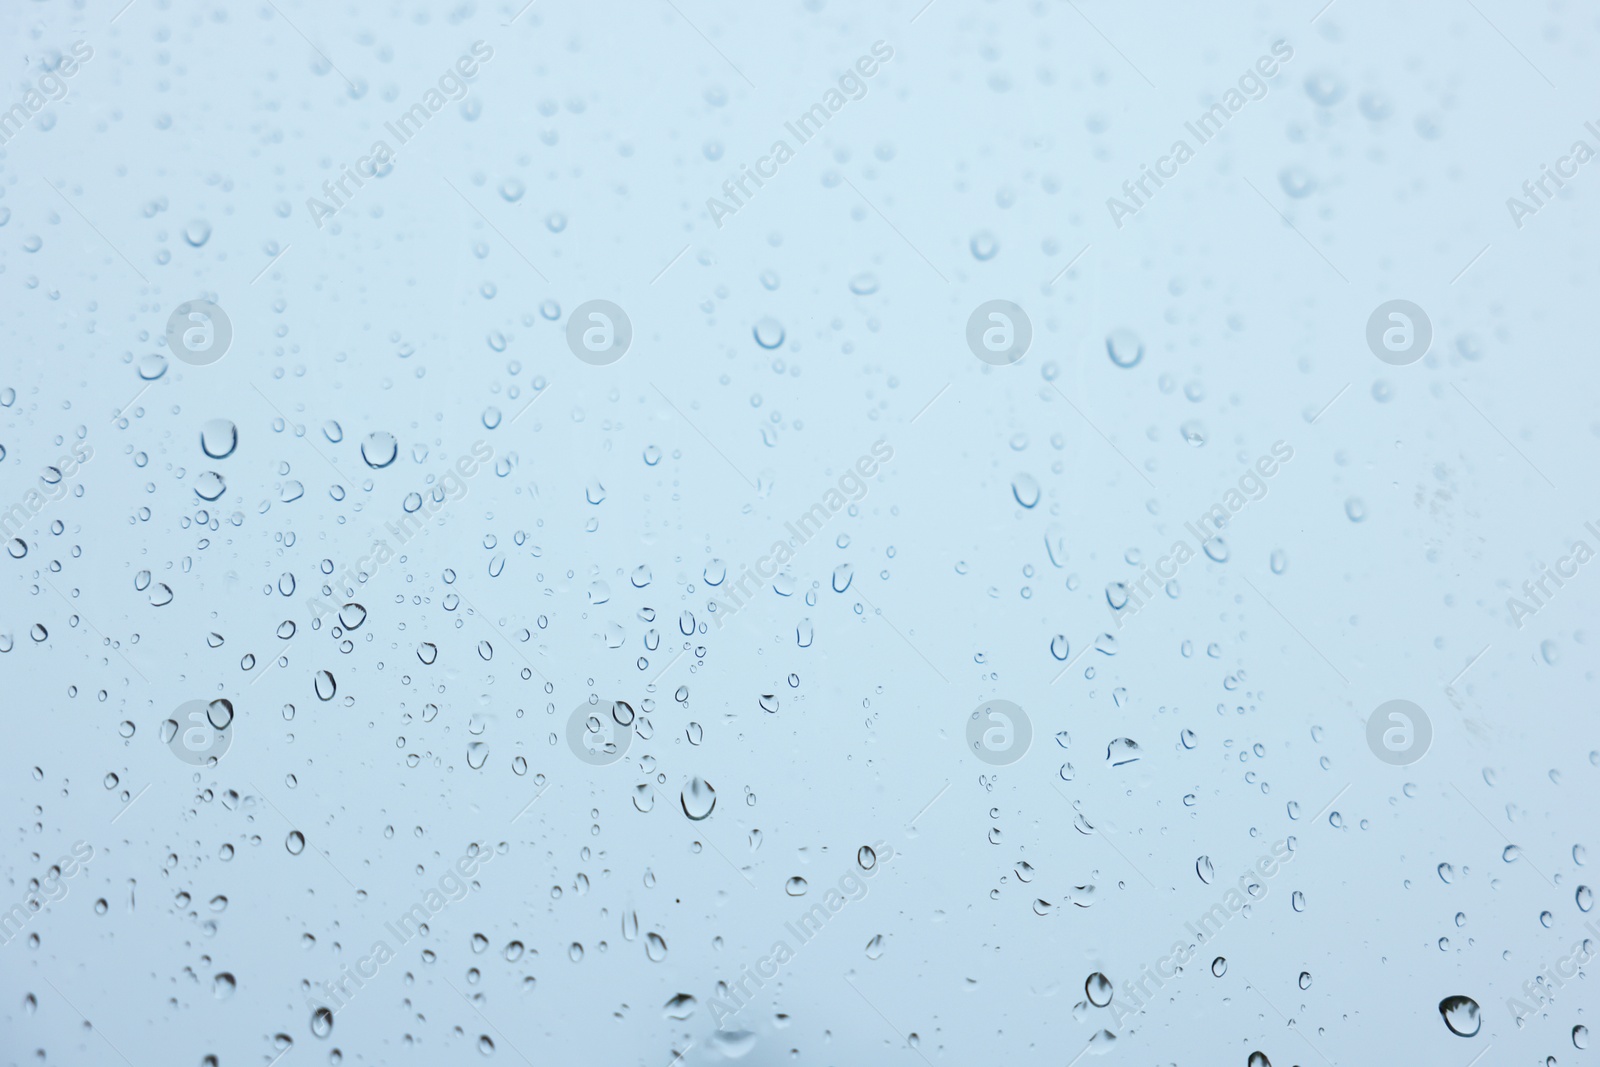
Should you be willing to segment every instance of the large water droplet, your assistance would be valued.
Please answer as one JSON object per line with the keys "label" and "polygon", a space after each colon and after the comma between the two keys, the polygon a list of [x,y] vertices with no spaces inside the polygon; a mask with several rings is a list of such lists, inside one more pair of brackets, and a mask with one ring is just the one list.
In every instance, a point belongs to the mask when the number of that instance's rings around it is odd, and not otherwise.
{"label": "large water droplet", "polygon": [[844,593],[849,587],[853,577],[853,565],[846,563],[836,566],[832,576],[832,588],[837,593]]}
{"label": "large water droplet", "polygon": [[1448,1029],[1458,1036],[1471,1038],[1477,1034],[1481,1026],[1480,1008],[1478,1003],[1470,997],[1459,995],[1444,998],[1439,1004],[1439,1010]]}
{"label": "large water droplet", "polygon": [[703,820],[711,814],[716,802],[715,791],[709,783],[696,776],[683,788],[680,798],[683,810],[688,818],[695,821]]}
{"label": "large water droplet", "polygon": [[1136,742],[1128,738],[1119,738],[1108,744],[1107,761],[1114,767],[1122,766],[1138,760],[1142,754]]}
{"label": "large water droplet", "polygon": [[238,443],[237,426],[230,420],[218,418],[207,421],[201,428],[201,445],[205,456],[214,459],[224,459],[232,454]]}
{"label": "large water droplet", "polygon": [[663,1008],[663,1016],[670,1019],[681,1020],[689,1018],[697,1008],[697,1001],[695,997],[686,993],[679,993],[666,1002]]}
{"label": "large water droplet", "polygon": [[1032,509],[1038,504],[1041,496],[1041,487],[1037,481],[1032,475],[1025,473],[1019,473],[1013,478],[1012,485],[1014,499],[1024,508]]}
{"label": "large water droplet", "polygon": [[363,459],[371,469],[384,469],[394,462],[398,453],[398,442],[394,436],[385,431],[376,431],[369,434],[359,447]]}
{"label": "large water droplet", "polygon": [[226,483],[221,474],[207,471],[201,474],[196,481],[195,488],[196,495],[207,502],[213,502],[220,498],[226,491]]}
{"label": "large water droplet", "polygon": [[768,316],[761,319],[756,323],[753,329],[753,335],[758,345],[765,349],[775,349],[782,345],[786,337],[786,332],[783,326],[776,320]]}
{"label": "large water droplet", "polygon": [[1137,334],[1127,328],[1117,328],[1107,336],[1106,345],[1108,356],[1114,364],[1125,369],[1133,367],[1142,360],[1144,353],[1144,346]]}

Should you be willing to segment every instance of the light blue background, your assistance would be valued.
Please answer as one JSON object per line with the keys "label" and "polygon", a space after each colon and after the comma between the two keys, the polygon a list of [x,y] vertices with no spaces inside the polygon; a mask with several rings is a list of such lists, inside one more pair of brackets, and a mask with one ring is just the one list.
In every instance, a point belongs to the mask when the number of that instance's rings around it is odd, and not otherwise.
{"label": "light blue background", "polygon": [[[1519,1030],[1504,1003],[1585,935],[1575,892],[1592,881],[1598,765],[1592,655],[1583,629],[1600,599],[1592,564],[1519,630],[1504,602],[1596,521],[1595,164],[1519,231],[1504,201],[1586,133],[1600,8],[1496,3],[1117,5],[1099,2],[736,5],[710,0],[472,5],[96,3],[12,3],[0,15],[7,108],[78,39],[96,50],[57,102],[0,150],[0,506],[9,507],[75,439],[95,448],[73,495],[39,513],[0,577],[5,907],[78,839],[97,856],[0,956],[0,1063],[231,1063],[282,1063],[461,1064],[490,1036],[498,1059],[686,1064],[1070,1062],[1113,1016],[1083,1003],[1086,976],[1136,979],[1271,842],[1293,835],[1296,857],[1107,1053],[1106,1062],[1432,1063],[1582,1061],[1569,1034],[1593,1014],[1580,981]],[[1077,653],[1107,629],[1106,586],[1132,580],[1279,439],[1296,453],[1227,531],[1228,562],[1193,561],[1178,586],[1060,678],[1053,636]],[[402,501],[482,439],[501,460],[355,596],[370,613],[344,651],[305,601],[403,514]],[[715,629],[705,570],[754,561],[880,437],[896,450],[862,501],[797,554],[786,585]],[[474,840],[498,848],[474,892],[411,944],[316,1038],[302,988],[354,963]],[[715,1038],[708,1000],[879,839],[897,854],[731,1025],[754,1036]],[[321,231],[304,204],[479,39],[496,50],[472,85]],[[1280,38],[1295,48],[1280,76],[1121,230],[1104,204]],[[704,203],[880,39],[895,58],[735,216],[715,227]],[[630,700],[649,722],[622,764],[587,767],[561,741],[569,711],[593,694]],[[233,700],[232,750],[212,769],[174,760],[158,727],[185,700]],[[202,295],[227,309],[235,341],[215,366],[161,365],[170,309]],[[993,770],[963,751],[966,715],[995,697],[1027,708],[1036,736],[1023,761]],[[1395,296],[1427,309],[1436,340],[1420,364],[1390,368],[1365,349],[1366,316]],[[1366,716],[1398,696],[1431,715],[1433,750],[1409,769],[1382,765],[1365,746]],[[1031,315],[1034,348],[1012,368],[983,365],[964,346],[968,313],[1000,297]],[[617,365],[592,368],[565,348],[566,313],[590,298],[626,308],[634,346]],[[1483,1005],[1478,1037],[1452,1036],[1436,1005],[1459,993]],[[199,428],[218,417],[238,424],[238,451],[208,460]],[[697,776],[717,790],[711,818],[689,822],[677,796]],[[373,471],[358,447],[374,431],[398,438],[399,460]],[[1119,369],[1104,348],[1117,328],[1139,335],[1143,361]],[[1126,736],[1143,758],[1112,768],[1106,746]],[[145,569],[174,596],[159,608],[135,580]],[[211,505],[194,488],[214,470],[228,487]],[[662,1013],[679,992],[699,1001],[687,1021]],[[778,350],[755,343],[763,319],[785,330]],[[1042,487],[1032,509],[1013,494],[1023,475]],[[336,676],[334,700],[314,696],[317,670]]]}

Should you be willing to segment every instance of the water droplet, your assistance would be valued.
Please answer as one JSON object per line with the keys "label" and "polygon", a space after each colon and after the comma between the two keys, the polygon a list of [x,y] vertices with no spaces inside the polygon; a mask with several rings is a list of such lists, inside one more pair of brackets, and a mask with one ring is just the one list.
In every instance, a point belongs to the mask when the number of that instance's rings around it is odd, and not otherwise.
{"label": "water droplet", "polygon": [[1480,1008],[1478,1003],[1470,997],[1458,995],[1447,997],[1440,1002],[1438,1008],[1449,1031],[1458,1036],[1470,1038],[1477,1035],[1481,1026]]}
{"label": "water droplet", "polygon": [[849,588],[853,575],[853,565],[845,563],[837,566],[834,570],[832,576],[832,588],[837,593],[843,593]]}
{"label": "water droplet", "polygon": [[715,806],[716,796],[713,787],[703,779],[695,776],[683,789],[680,796],[681,805],[687,817],[695,821],[705,820],[711,813]]}
{"label": "water droplet", "polygon": [[1041,497],[1041,487],[1034,477],[1026,473],[1019,473],[1012,480],[1013,495],[1018,504],[1025,508],[1032,509],[1038,504]]}
{"label": "water droplet", "polygon": [[1106,345],[1108,356],[1114,364],[1125,369],[1135,367],[1144,357],[1144,346],[1137,334],[1127,328],[1117,328],[1107,336]]}
{"label": "water droplet", "polygon": [[1322,106],[1331,106],[1343,98],[1345,90],[1343,83],[1330,71],[1323,70],[1312,73],[1305,81],[1305,89],[1308,96],[1316,103]]}
{"label": "water droplet", "polygon": [[398,453],[398,442],[394,436],[385,431],[376,431],[367,435],[360,447],[362,458],[371,469],[384,469],[396,460]]}
{"label": "water droplet", "polygon": [[199,498],[208,502],[213,502],[220,498],[226,490],[226,483],[221,474],[209,471],[201,474],[195,483],[195,492]]}
{"label": "water droplet", "polygon": [[203,454],[212,459],[224,459],[231,455],[237,446],[238,440],[237,428],[232,421],[219,418],[207,421],[201,428],[201,443]]}
{"label": "water droplet", "polygon": [[786,332],[781,324],[769,316],[761,319],[756,323],[753,329],[753,335],[758,345],[765,349],[775,349],[782,345],[786,337]]}
{"label": "water droplet", "polygon": [[1138,760],[1142,754],[1136,742],[1128,738],[1119,738],[1108,744],[1107,761],[1114,767],[1122,766]]}
{"label": "water droplet", "polygon": [[679,993],[667,1001],[663,1008],[663,1017],[680,1021],[689,1018],[697,1008],[697,999],[692,995],[685,993]]}
{"label": "water droplet", "polygon": [[1315,182],[1310,173],[1305,168],[1295,165],[1283,169],[1280,173],[1279,178],[1280,183],[1286,194],[1293,198],[1303,198],[1310,195],[1315,187]]}
{"label": "water droplet", "polygon": [[207,718],[212,727],[220,731],[228,728],[232,723],[234,716],[234,709],[231,701],[224,698],[209,701],[206,712]]}
{"label": "water droplet", "polygon": [[1053,566],[1063,569],[1067,560],[1067,545],[1065,528],[1060,523],[1051,523],[1045,530],[1045,542],[1047,553]]}

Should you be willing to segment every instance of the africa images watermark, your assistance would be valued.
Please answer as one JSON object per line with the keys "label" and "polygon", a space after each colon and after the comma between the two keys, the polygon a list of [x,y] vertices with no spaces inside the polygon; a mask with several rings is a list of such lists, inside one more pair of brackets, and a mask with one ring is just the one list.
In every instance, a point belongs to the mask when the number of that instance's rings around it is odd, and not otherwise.
{"label": "africa images watermark", "polygon": [[[856,865],[837,879],[837,888],[828,887],[821,902],[813,905],[793,922],[784,923],[784,929],[794,940],[794,947],[785,938],[776,940],[767,954],[751,965],[741,966],[738,979],[718,983],[718,991],[726,993],[726,998],[715,994],[708,999],[708,1007],[718,1028],[749,1004],[755,992],[777,977],[784,966],[795,956],[797,949],[812,940],[833,916],[843,910],[845,904],[863,899],[868,893],[868,882],[894,855],[894,849],[884,841],[877,841],[868,849],[861,850]],[[873,858],[869,866],[861,863],[860,856],[870,852]]]}
{"label": "africa images watermark", "polygon": [[[838,88],[828,88],[822,99],[784,126],[802,146],[820,132],[826,123],[843,109],[848,100],[861,100],[868,92],[868,80],[894,56],[894,48],[880,39],[871,46],[871,54],[859,57],[852,68],[837,79]],[[795,150],[781,137],[773,143],[768,154],[757,159],[753,166],[741,164],[739,175],[724,182],[722,192],[727,201],[709,196],[706,207],[717,228],[723,228],[723,217],[735,215],[764,184],[778,174],[779,167],[794,158]],[[754,192],[748,187],[751,181],[756,186]]]}
{"label": "africa images watermark", "polygon": [[31,488],[24,493],[21,499],[0,513],[0,537],[19,537],[29,521],[40,513],[48,504],[61,500],[69,493],[68,480],[95,455],[93,448],[85,442],[76,442],[71,447],[71,454],[62,456],[39,476],[37,488]]}
{"label": "africa images watermark", "polygon": [[811,540],[833,516],[851,502],[857,502],[867,495],[869,484],[866,479],[873,477],[894,455],[894,448],[881,438],[871,446],[870,455],[862,455],[837,481],[837,487],[828,489],[821,500],[815,503],[794,521],[784,524],[791,536],[788,540],[774,541],[767,555],[758,559],[753,569],[748,565],[741,567],[738,578],[729,583],[727,593],[722,597],[713,597],[717,629],[752,600],[764,581],[770,581],[798,550]]}
{"label": "africa images watermark", "polygon": [[[1506,606],[1518,630],[1523,629],[1525,619],[1535,615],[1548,604],[1554,593],[1549,587],[1553,582],[1556,592],[1565,586],[1565,581],[1576,577],[1579,567],[1595,557],[1595,552],[1584,540],[1578,540],[1573,543],[1570,553],[1557,559],[1553,566],[1541,566],[1541,575],[1537,580],[1531,579],[1524,581],[1521,589],[1527,601],[1508,596]],[[1599,540],[1600,530],[1594,522],[1587,522],[1584,527]]]}
{"label": "africa images watermark", "polygon": [[0,145],[5,145],[18,136],[29,120],[45,108],[48,102],[59,102],[68,95],[67,79],[73,77],[83,65],[94,56],[93,48],[81,40],[72,45],[70,53],[61,56],[55,68],[41,75],[36,84],[28,86],[21,99],[0,114]]}
{"label": "africa images watermark", "polygon": [[[398,547],[391,546],[389,539],[376,535],[367,553],[356,560],[354,567],[347,566],[336,577],[343,580],[345,592],[352,593],[372,578],[380,567],[388,563],[400,549],[424,529],[426,520],[442,512],[448,504],[464,498],[469,488],[467,482],[492,461],[495,454],[493,447],[481,439],[472,443],[470,456],[462,456],[440,476],[431,490],[420,495],[416,510],[410,510],[397,522],[385,523],[385,528]],[[314,595],[307,599],[307,607],[314,618],[320,619],[336,614],[337,608]],[[328,588],[337,594],[338,588],[330,582]]]}
{"label": "africa images watermark", "polygon": [[[1279,73],[1280,65],[1293,57],[1295,51],[1284,39],[1271,43],[1271,54],[1259,57],[1254,66],[1239,77],[1236,88],[1228,88],[1220,101],[1185,126],[1196,142],[1196,147],[1204,145],[1219,134],[1232,117],[1241,111],[1248,100],[1261,100],[1269,94],[1269,80]],[[1119,230],[1124,226],[1123,218],[1137,214],[1166,182],[1177,177],[1180,167],[1195,157],[1196,152],[1186,139],[1178,138],[1172,145],[1168,154],[1157,159],[1154,166],[1141,164],[1139,176],[1124,182],[1121,188],[1126,200],[1111,197],[1105,202],[1111,219]]]}
{"label": "africa images watermark", "polygon": [[1147,564],[1138,580],[1126,586],[1128,599],[1120,610],[1108,597],[1106,603],[1117,629],[1121,629],[1125,619],[1134,615],[1147,606],[1146,599],[1154,600],[1156,590],[1175,577],[1181,567],[1204,550],[1206,544],[1222,532],[1230,518],[1242,511],[1246,504],[1266,498],[1269,490],[1267,481],[1295,455],[1293,448],[1280,439],[1271,446],[1270,454],[1259,457],[1254,466],[1238,479],[1237,486],[1226,491],[1222,498],[1185,527],[1195,540],[1192,548],[1187,540],[1175,541],[1168,552],[1152,565]]}
{"label": "africa images watermark", "polygon": [[[1523,994],[1532,1004],[1513,997],[1507,999],[1506,1004],[1518,1027],[1524,1025],[1526,1018],[1553,1002],[1555,993],[1569,981],[1579,976],[1581,967],[1596,955],[1593,942],[1586,938],[1579,941],[1567,955],[1548,965],[1532,979],[1525,981],[1522,987]],[[1600,929],[1593,920],[1585,923],[1585,929],[1600,939]]]}
{"label": "africa images watermark", "polygon": [[1263,899],[1268,892],[1267,881],[1275,876],[1293,858],[1295,849],[1289,840],[1281,839],[1272,845],[1270,855],[1263,854],[1223,895],[1221,899],[1195,921],[1184,924],[1194,941],[1175,941],[1167,954],[1154,963],[1140,968],[1138,981],[1124,980],[1122,992],[1127,1002],[1114,994],[1108,1004],[1118,1028],[1147,1009],[1162,987],[1183,973],[1183,966],[1203,947],[1215,940],[1232,917],[1241,913],[1251,901]]}
{"label": "africa images watermark", "polygon": [[367,954],[355,961],[353,972],[350,964],[342,965],[339,976],[331,981],[322,981],[315,987],[326,1003],[318,1004],[308,992],[304,1003],[315,1017],[325,1011],[330,1016],[345,1007],[359,990],[376,977],[382,967],[395,957],[396,951],[415,937],[426,933],[428,921],[451,904],[462,900],[478,887],[472,880],[478,872],[479,866],[493,860],[494,848],[472,843],[454,865],[438,878],[435,888],[429,888],[418,901],[391,922],[385,924],[385,929],[394,940],[394,945],[381,938],[373,943]]}
{"label": "africa images watermark", "polygon": [[20,934],[35,915],[44,909],[46,904],[58,902],[66,896],[69,890],[67,882],[89,863],[94,855],[94,848],[81,840],[73,844],[70,855],[61,856],[43,878],[35,883],[28,895],[5,911],[0,911],[0,945],[7,944]]}
{"label": "africa images watermark", "polygon": [[[1579,139],[1572,144],[1568,154],[1558,158],[1554,165],[1542,164],[1540,175],[1523,183],[1521,189],[1527,200],[1513,196],[1507,198],[1506,205],[1512,221],[1518,230],[1523,228],[1525,219],[1535,215],[1565,187],[1566,181],[1577,177],[1580,167],[1596,157],[1597,151],[1588,141]],[[1584,128],[1600,145],[1600,127],[1593,121],[1587,121]]]}
{"label": "africa images watermark", "polygon": [[341,164],[339,176],[323,182],[322,191],[327,200],[309,197],[306,202],[307,210],[320,231],[326,221],[344,209],[359,190],[393,160],[398,146],[403,146],[417,135],[432,116],[443,109],[448,100],[464,100],[470,89],[469,80],[479,74],[480,64],[486,64],[494,55],[494,48],[480,39],[471,44],[471,56],[463,55],[437,79],[437,88],[429,87],[419,101],[400,114],[394,121],[385,123],[385,127],[398,143],[394,148],[384,139],[375,140],[367,155],[360,157],[353,167]]}

